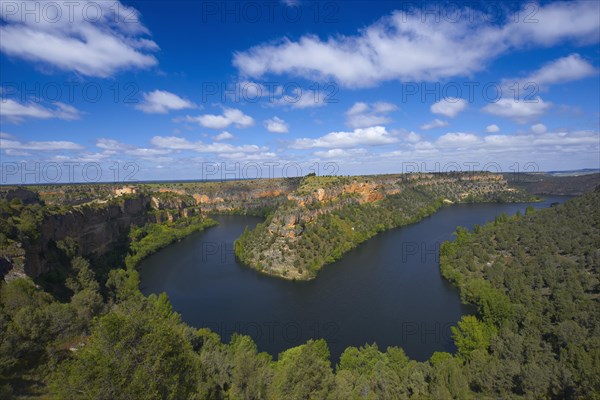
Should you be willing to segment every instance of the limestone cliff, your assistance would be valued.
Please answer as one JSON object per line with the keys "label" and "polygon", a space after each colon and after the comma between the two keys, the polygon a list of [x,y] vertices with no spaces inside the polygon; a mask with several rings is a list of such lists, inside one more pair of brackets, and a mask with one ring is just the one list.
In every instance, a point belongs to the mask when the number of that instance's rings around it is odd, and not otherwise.
{"label": "limestone cliff", "polygon": [[[3,224],[10,225],[7,229],[8,238],[0,236],[0,278],[10,279],[19,276],[28,275],[34,278],[53,270],[63,261],[55,257],[57,243],[68,238],[75,240],[79,255],[91,257],[104,255],[125,242],[131,226],[139,226],[149,222],[158,223],[169,222],[199,214],[218,213],[234,213],[263,215],[268,210],[275,209],[297,185],[297,179],[275,179],[266,181],[212,182],[117,185],[107,184],[79,185],[54,185],[22,187],[3,187],[0,191],[0,200],[5,211],[0,210]],[[21,232],[21,214],[29,211],[24,206],[35,208],[36,220],[31,222],[29,232]],[[17,201],[12,209],[11,201]]]}
{"label": "limestone cliff", "polygon": [[246,264],[265,273],[289,279],[312,279],[324,264],[331,262],[356,245],[383,230],[413,222],[431,213],[444,204],[461,202],[502,201],[516,201],[531,200],[530,196],[510,186],[501,175],[485,173],[387,175],[355,177],[306,177],[295,191],[287,195],[287,202],[281,205],[266,221],[251,232],[246,232],[236,244],[236,254]]}

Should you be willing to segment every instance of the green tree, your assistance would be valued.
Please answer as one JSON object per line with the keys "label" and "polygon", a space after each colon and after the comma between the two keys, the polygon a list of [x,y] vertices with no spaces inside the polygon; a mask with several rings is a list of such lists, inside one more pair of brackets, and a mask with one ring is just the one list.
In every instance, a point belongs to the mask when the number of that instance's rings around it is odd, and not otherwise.
{"label": "green tree", "polygon": [[275,368],[273,381],[269,391],[269,398],[274,399],[309,400],[325,399],[333,387],[333,373],[330,364],[328,347],[323,339],[318,340],[309,340],[306,344],[289,349],[279,355]]}
{"label": "green tree", "polygon": [[478,320],[475,316],[468,315],[462,317],[458,323],[458,327],[452,327],[451,330],[453,339],[458,350],[457,354],[462,360],[467,361],[470,359],[472,353],[477,350],[482,350],[486,351],[489,345],[492,332],[492,329],[484,323]]}
{"label": "green tree", "polygon": [[170,399],[193,398],[196,386],[195,381],[197,360],[178,315],[173,312],[165,294],[158,296],[151,296],[140,301],[132,300],[120,304],[107,314],[99,319],[93,328],[91,336],[83,348],[77,351],[72,360],[62,364],[52,380],[52,392],[59,397],[66,399],[80,399],[84,398],[97,399]]}

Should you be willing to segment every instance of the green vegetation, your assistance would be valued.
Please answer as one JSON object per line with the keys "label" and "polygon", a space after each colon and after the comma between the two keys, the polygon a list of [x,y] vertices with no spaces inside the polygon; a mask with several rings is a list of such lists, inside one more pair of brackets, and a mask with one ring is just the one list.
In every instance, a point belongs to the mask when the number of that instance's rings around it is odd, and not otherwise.
{"label": "green vegetation", "polygon": [[15,198],[9,200],[0,198],[0,248],[5,248],[10,242],[15,241],[21,242],[27,240],[34,240],[38,238],[38,227],[44,217],[47,207],[40,203],[24,204],[21,199]]}
{"label": "green vegetation", "polygon": [[35,395],[45,394],[47,390],[43,385],[48,381],[50,372],[60,363],[69,357],[72,349],[76,348],[89,333],[95,317],[103,313],[106,306],[100,293],[98,284],[88,262],[81,258],[75,258],[71,261],[73,274],[68,283],[73,292],[69,303],[61,303],[35,285],[30,279],[19,279],[0,285],[0,398],[10,398],[12,392],[16,391],[22,394]]}
{"label": "green vegetation", "polygon": [[[434,213],[443,203],[442,199],[435,200],[420,192],[408,189],[399,194],[390,196],[376,203],[350,204],[344,205],[332,212],[321,215],[313,221],[299,225],[298,228],[301,232],[297,240],[288,240],[279,261],[293,265],[300,275],[306,274],[311,278],[315,277],[319,269],[324,265],[338,260],[343,254],[384,230],[412,223]],[[247,229],[235,243],[235,254],[242,262],[252,265],[256,259],[262,261],[261,255],[268,251],[275,237],[266,232],[272,221],[272,215],[266,221],[260,224],[250,233]],[[259,270],[266,270],[271,266],[267,264],[259,266]]]}
{"label": "green vegetation", "polygon": [[132,268],[138,265],[141,260],[160,249],[195,232],[201,231],[209,227],[215,226],[217,222],[209,218],[204,218],[200,216],[193,216],[175,221],[160,223],[149,223],[141,227],[133,227],[129,232],[130,246],[129,254],[125,257],[125,264],[128,268]]}
{"label": "green vegetation", "polygon": [[471,377],[470,387],[477,393],[496,398],[522,396],[526,398],[600,398],[600,313],[598,304],[600,291],[600,192],[596,191],[552,208],[535,212],[531,209],[523,216],[499,216],[494,222],[478,228],[472,233],[457,228],[456,240],[441,247],[441,271],[444,276],[459,287],[463,300],[477,304],[480,317],[465,316],[453,331],[459,357]]}
{"label": "green vegetation", "polygon": [[[26,278],[0,283],[0,398],[115,399],[473,399],[499,398],[600,399],[600,206],[600,190],[558,206],[511,217],[503,215],[491,223],[473,230],[457,229],[455,241],[441,246],[441,273],[460,289],[462,299],[478,306],[477,316],[464,316],[452,331],[457,354],[436,353],[426,362],[411,361],[400,348],[391,347],[382,352],[375,344],[347,348],[334,368],[330,365],[328,348],[324,340],[314,340],[282,352],[275,361],[269,354],[259,353],[251,338],[234,334],[229,344],[221,342],[217,334],[185,325],[165,295],[144,297],[139,290],[139,277],[134,268],[111,270],[105,283],[97,280],[89,263],[81,257],[71,256],[66,284],[72,294],[61,302]],[[138,247],[132,254],[141,254],[173,233],[148,224],[132,234]],[[321,228],[337,230],[352,240],[362,238],[344,224],[356,209],[340,207]],[[422,217],[438,203],[425,199],[418,213],[399,212],[403,207],[390,205],[392,224]],[[353,224],[365,223],[364,234],[379,228],[366,218],[352,220]],[[59,244],[64,254],[73,255],[76,247],[70,239]],[[359,211],[363,213],[387,203],[382,201]],[[407,193],[416,202],[423,193]]]}

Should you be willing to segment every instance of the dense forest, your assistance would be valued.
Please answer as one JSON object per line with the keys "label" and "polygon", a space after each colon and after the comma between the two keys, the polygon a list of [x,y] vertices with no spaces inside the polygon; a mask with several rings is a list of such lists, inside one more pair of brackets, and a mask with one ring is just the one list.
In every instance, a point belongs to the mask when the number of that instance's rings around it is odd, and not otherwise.
{"label": "dense forest", "polygon": [[460,289],[462,300],[478,305],[480,316],[476,319],[471,316],[469,328],[472,339],[456,337],[459,357],[466,359],[465,366],[469,372],[472,390],[498,397],[522,395],[531,398],[600,398],[600,310],[599,306],[600,284],[600,187],[596,191],[552,208],[536,212],[529,208],[525,216],[508,217],[502,214],[491,224],[475,228],[472,234],[460,227],[456,233],[456,241],[442,245],[440,262],[442,274]]}
{"label": "dense forest", "polygon": [[65,280],[72,294],[68,301],[58,301],[27,278],[13,280],[0,286],[0,398],[35,397],[70,399],[194,398],[203,399],[361,399],[600,398],[600,311],[598,307],[600,256],[600,191],[548,209],[510,217],[503,215],[490,224],[472,230],[457,229],[456,240],[441,247],[441,268],[443,275],[460,288],[462,298],[478,306],[478,316],[464,316],[453,330],[457,354],[436,353],[426,362],[411,361],[400,348],[378,349],[376,344],[347,348],[336,365],[332,367],[326,342],[316,339],[281,353],[276,360],[266,353],[259,353],[251,337],[235,335],[228,344],[207,329],[195,329],[183,323],[165,295],[144,297],[139,291],[139,274],[132,268],[111,270],[106,281],[99,282],[89,262],[70,251],[70,273]]}

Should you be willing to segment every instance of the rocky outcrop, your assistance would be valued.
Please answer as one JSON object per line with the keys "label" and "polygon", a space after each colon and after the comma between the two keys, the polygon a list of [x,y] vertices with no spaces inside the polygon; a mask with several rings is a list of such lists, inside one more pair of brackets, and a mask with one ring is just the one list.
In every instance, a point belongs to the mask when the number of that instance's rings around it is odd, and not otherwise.
{"label": "rocky outcrop", "polygon": [[39,203],[40,199],[38,193],[19,187],[14,189],[8,190],[5,196],[8,201],[12,201],[16,199],[20,200],[24,204],[28,205],[30,204]]}
{"label": "rocky outcrop", "polygon": [[131,226],[140,226],[149,222],[160,223],[189,217],[199,214],[200,210],[191,196],[152,196],[140,194],[123,193],[122,195],[111,200],[95,200],[86,204],[73,206],[62,212],[49,211],[45,213],[43,219],[38,227],[36,238],[24,238],[23,243],[13,242],[22,251],[5,251],[0,262],[1,276],[8,280],[18,276],[27,275],[34,278],[53,270],[61,262],[55,256],[57,243],[68,238],[73,239],[77,244],[78,255],[88,257],[101,256],[111,251],[126,238]]}
{"label": "rocky outcrop", "polygon": [[69,237],[75,240],[78,245],[78,253],[83,256],[102,255],[110,251],[119,240],[123,240],[132,225],[142,225],[148,221],[149,198],[145,196],[139,196],[101,205],[93,204],[73,207],[65,213],[46,215],[39,227],[39,235],[37,239],[24,244],[25,252],[24,273],[34,278],[53,269],[53,261],[47,255],[53,251],[56,243]]}
{"label": "rocky outcrop", "polygon": [[[306,177],[295,191],[287,195],[287,202],[278,208],[265,223],[240,241],[236,253],[245,263],[265,273],[289,279],[312,279],[323,264],[337,258],[353,246],[339,243],[339,235],[345,235],[355,241],[365,240],[377,232],[423,217],[442,205],[460,202],[515,201],[531,200],[531,196],[509,186],[503,176],[489,173],[449,173],[445,174],[420,174],[347,177]],[[329,243],[321,246],[331,254],[314,255],[314,247],[319,240],[301,240],[311,227],[314,234]],[[362,222],[355,214],[369,211],[375,220]],[[336,226],[318,228],[323,215],[336,217],[327,219]],[[393,218],[400,213],[406,217],[392,224],[384,218]],[[306,249],[302,246],[310,246],[313,250],[311,261],[307,263]],[[337,234],[330,235],[329,229],[340,230]],[[355,228],[354,219],[363,227]],[[398,199],[406,191],[407,195]]]}

